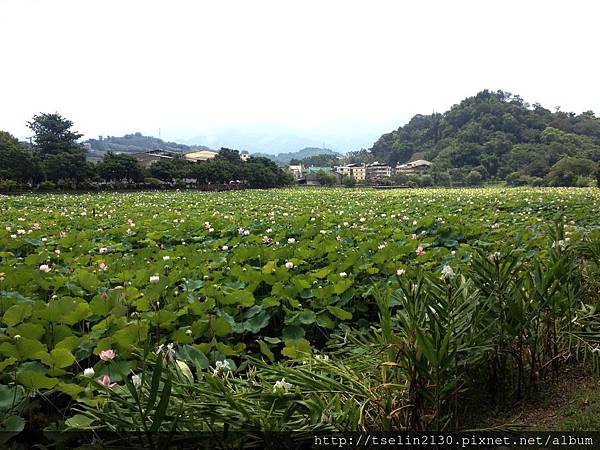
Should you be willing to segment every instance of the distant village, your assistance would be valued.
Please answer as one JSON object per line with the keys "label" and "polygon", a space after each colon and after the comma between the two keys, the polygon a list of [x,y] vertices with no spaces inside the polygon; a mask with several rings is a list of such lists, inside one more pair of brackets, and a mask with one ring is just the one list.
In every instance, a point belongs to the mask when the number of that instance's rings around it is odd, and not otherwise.
{"label": "distant village", "polygon": [[[368,164],[354,164],[326,166],[305,166],[301,164],[288,165],[287,170],[293,177],[296,184],[300,185],[317,186],[323,184],[323,175],[333,179],[333,184],[342,184],[343,180],[351,178],[358,183],[365,184],[376,184],[399,174],[419,174],[427,172],[433,164],[429,161],[420,159],[410,162],[393,166],[376,161]],[[165,150],[151,150],[132,154],[144,168],[148,168],[155,162],[172,159],[181,159],[193,163],[205,162],[214,158],[219,153],[212,150],[198,150],[185,153]],[[240,151],[240,160],[245,161],[251,157],[248,151]]]}
{"label": "distant village", "polygon": [[324,174],[336,177],[337,184],[341,183],[345,177],[349,177],[360,183],[368,183],[372,184],[390,178],[395,175],[400,174],[416,174],[428,171],[432,163],[425,160],[417,160],[403,164],[399,164],[394,167],[387,164],[376,161],[369,164],[350,164],[338,166],[323,167],[315,166],[304,167],[303,165],[291,165],[287,168],[293,175],[295,180],[298,184],[315,185],[320,185],[322,179],[318,174]]}
{"label": "distant village", "polygon": [[[376,161],[368,164],[349,164],[337,166],[305,166],[301,164],[292,164],[287,166],[287,171],[293,176],[295,183],[299,185],[316,186],[323,184],[323,174],[335,180],[332,184],[342,184],[345,179],[351,178],[361,184],[376,184],[399,174],[411,175],[426,173],[430,168],[432,163],[423,159],[393,166]],[[182,159],[189,162],[195,163],[207,161],[212,159],[219,153],[212,150],[198,150],[185,153],[166,150],[149,150],[132,154],[143,167],[149,168],[155,162],[173,159]],[[242,150],[240,154],[240,160],[245,161],[251,157],[247,150]]]}

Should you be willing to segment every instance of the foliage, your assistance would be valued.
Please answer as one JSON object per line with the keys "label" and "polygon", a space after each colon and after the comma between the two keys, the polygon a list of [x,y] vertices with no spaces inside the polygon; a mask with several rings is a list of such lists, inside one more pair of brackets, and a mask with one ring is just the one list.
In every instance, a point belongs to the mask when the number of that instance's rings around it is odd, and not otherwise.
{"label": "foliage", "polygon": [[6,132],[0,131],[0,180],[12,180],[23,184],[39,180],[41,176],[41,169],[38,162],[30,151],[22,146],[13,136]]}
{"label": "foliage", "polygon": [[294,164],[298,165],[300,164],[306,167],[311,166],[325,167],[329,167],[337,165],[341,165],[340,164],[339,154],[318,154],[298,160],[299,159],[293,159],[290,161],[290,165]]}
{"label": "foliage", "polygon": [[[469,97],[443,114],[416,115],[405,125],[390,133],[384,134],[373,146],[368,154],[358,158],[352,154],[352,159],[385,161],[393,165],[422,157],[433,161],[436,167],[441,169],[466,168],[467,172],[474,169],[485,175],[478,166],[483,166],[490,178],[503,179],[512,172],[528,176],[545,177],[553,166],[564,157],[575,157],[586,160],[591,167],[600,160],[600,120],[590,111],[577,115],[560,111],[552,112],[538,104],[529,105],[519,97],[503,91],[492,92],[485,90],[473,97]],[[557,182],[552,174],[550,182]]]}
{"label": "foliage", "polygon": [[[600,345],[596,294],[599,196],[598,189],[446,189],[387,191],[328,189],[245,191],[221,193],[175,192],[113,194],[5,196],[1,198],[0,257],[0,386],[26,390],[28,401],[76,406],[124,429],[131,425],[131,413],[119,423],[111,421],[135,400],[106,397],[94,380],[107,375],[115,386],[112,392],[121,394],[131,371],[143,375],[146,388],[156,362],[151,355],[157,345],[172,343],[178,361],[186,362],[194,383],[183,383],[172,374],[170,393],[164,388],[168,375],[161,375],[154,405],[166,415],[160,428],[187,423],[178,413],[183,398],[198,399],[188,406],[196,418],[233,415],[243,426],[304,427],[308,431],[319,427],[393,429],[397,426],[443,429],[456,427],[457,407],[474,386],[485,386],[491,398],[498,399],[512,390],[524,392],[543,377],[558,374],[564,361],[578,358],[598,368],[596,347]],[[281,378],[299,387],[301,395],[275,404],[267,394]],[[224,387],[209,375],[227,360],[240,383]],[[324,348],[335,361],[302,369],[302,361]],[[249,377],[251,366],[263,371],[257,387]],[[448,265],[457,277],[439,279]],[[73,409],[64,407],[59,421],[68,419]],[[43,421],[28,423],[27,428],[51,426]],[[83,376],[84,369],[95,369],[93,379]],[[109,349],[117,353],[112,359],[100,356]],[[261,367],[258,358],[278,362]],[[67,425],[86,424],[80,416]],[[564,217],[553,229],[546,224]],[[190,375],[182,365],[178,377]]]}
{"label": "foliage", "polygon": [[315,175],[316,181],[322,186],[334,186],[337,182],[337,180],[335,176],[331,174],[319,171]]}
{"label": "foliage", "polygon": [[339,153],[327,148],[306,147],[295,152],[281,153],[275,155],[260,153],[252,154],[257,157],[265,157],[270,159],[280,165],[287,165],[297,163],[299,163],[304,160],[312,157],[323,158],[330,158],[335,159],[341,156]]}
{"label": "foliage", "polygon": [[343,185],[347,187],[355,187],[357,183],[356,179],[354,177],[350,176],[344,176],[342,180]]}
{"label": "foliage", "polygon": [[549,186],[576,186],[578,177],[585,177],[591,175],[594,169],[589,160],[581,158],[570,157],[566,157],[561,159],[555,164],[551,168],[549,172],[546,176],[546,181]]}
{"label": "foliage", "polygon": [[127,155],[108,152],[100,163],[97,163],[96,170],[101,179],[108,181],[117,181],[140,182],[144,180],[144,174],[138,162],[134,157]]}
{"label": "foliage", "polygon": [[70,129],[73,127],[73,122],[63,117],[57,113],[45,114],[35,115],[29,123],[28,121],[28,127],[33,131],[34,135],[35,148],[43,155],[58,155],[63,152],[76,150],[82,147],[76,142],[83,135]]}

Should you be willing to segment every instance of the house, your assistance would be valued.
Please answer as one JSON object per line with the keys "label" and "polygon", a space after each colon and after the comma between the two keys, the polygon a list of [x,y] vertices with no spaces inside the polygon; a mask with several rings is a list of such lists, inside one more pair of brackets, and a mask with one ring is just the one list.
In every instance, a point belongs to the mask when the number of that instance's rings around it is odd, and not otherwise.
{"label": "house", "polygon": [[399,165],[396,166],[396,173],[418,173],[426,171],[432,166],[431,162],[424,160],[418,160]]}
{"label": "house", "polygon": [[183,159],[184,159],[190,162],[202,162],[210,160],[214,158],[218,153],[210,150],[200,150],[198,151],[188,152],[183,155]]}
{"label": "house", "polygon": [[350,164],[343,166],[338,166],[334,168],[334,171],[344,176],[349,176],[353,177],[356,181],[364,181],[366,178],[366,166],[364,165],[353,163],[355,164]]}
{"label": "house", "polygon": [[288,167],[289,173],[290,171],[296,181],[303,177],[303,166],[301,165],[291,165]]}
{"label": "house", "polygon": [[376,161],[366,166],[366,179],[378,179],[382,178],[391,177],[392,173],[392,169],[389,165]]}
{"label": "house", "polygon": [[248,160],[250,156],[248,151],[244,150],[245,151],[241,151],[240,155],[240,159],[243,161],[247,161]]}

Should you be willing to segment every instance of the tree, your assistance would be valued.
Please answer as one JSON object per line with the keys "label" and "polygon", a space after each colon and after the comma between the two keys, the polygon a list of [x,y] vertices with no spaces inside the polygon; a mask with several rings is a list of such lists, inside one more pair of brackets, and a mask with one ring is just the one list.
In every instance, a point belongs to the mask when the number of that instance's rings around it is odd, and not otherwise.
{"label": "tree", "polygon": [[16,138],[6,132],[0,131],[0,179],[13,180],[21,183],[36,182],[40,181],[43,176],[38,159],[27,149],[20,144]]}
{"label": "tree", "polygon": [[591,161],[586,159],[573,157],[564,157],[551,167],[550,171],[545,178],[545,182],[550,186],[575,186],[578,178],[581,177],[587,177],[591,175],[594,169],[594,163]]}
{"label": "tree", "polygon": [[328,174],[324,172],[318,172],[315,176],[320,185],[325,186],[332,186],[336,184],[336,177],[333,175]]}
{"label": "tree", "polygon": [[103,180],[110,181],[117,181],[140,182],[144,180],[144,176],[143,171],[136,158],[132,156],[123,154],[116,154],[112,152],[108,152],[104,156],[102,161],[98,163],[96,169],[98,174]]}
{"label": "tree", "polygon": [[433,175],[434,184],[438,186],[443,186],[447,187],[451,186],[451,178],[449,174],[450,173],[443,171],[445,172],[434,172]]}
{"label": "tree", "polygon": [[238,150],[231,149],[222,147],[224,148],[221,148],[217,156],[218,158],[222,158],[232,163],[236,163],[240,161],[240,154]]}
{"label": "tree", "polygon": [[61,152],[57,154],[49,155],[44,159],[42,164],[47,179],[56,182],[60,180],[67,180],[73,182],[79,182],[94,177],[94,166],[90,163],[86,163],[85,150],[73,150]]}
{"label": "tree", "polygon": [[64,118],[58,113],[52,114],[40,114],[33,117],[32,121],[28,122],[28,126],[34,133],[34,147],[42,159],[42,166],[47,178],[52,181],[65,180],[72,182],[80,182],[86,179],[94,177],[94,167],[86,162],[85,150],[77,141],[82,135],[71,130],[73,122]]}
{"label": "tree", "polygon": [[178,168],[175,163],[171,160],[162,160],[154,163],[149,167],[149,172],[151,176],[158,179],[162,181],[171,182],[178,177]]}
{"label": "tree", "polygon": [[466,181],[468,185],[474,186],[478,185],[482,183],[483,179],[482,175],[477,171],[475,170],[471,170],[473,171],[470,171],[466,178]]}
{"label": "tree", "polygon": [[315,166],[328,167],[333,166],[339,164],[340,161],[337,155],[323,154],[318,154],[320,155],[315,155],[302,159],[299,164],[301,164],[306,167],[311,166]]}
{"label": "tree", "polygon": [[357,182],[355,178],[351,176],[344,176],[342,182],[344,186],[349,187],[355,187]]}
{"label": "tree", "polygon": [[82,134],[72,131],[73,122],[64,118],[58,113],[53,114],[43,114],[35,115],[32,120],[28,122],[28,126],[34,133],[35,148],[43,155],[56,155],[64,151],[76,150],[83,148],[76,141],[83,136]]}

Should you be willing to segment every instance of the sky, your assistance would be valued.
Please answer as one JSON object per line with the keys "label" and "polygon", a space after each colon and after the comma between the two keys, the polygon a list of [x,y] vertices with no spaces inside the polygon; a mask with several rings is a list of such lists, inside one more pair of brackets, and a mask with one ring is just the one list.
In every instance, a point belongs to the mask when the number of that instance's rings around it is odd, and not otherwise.
{"label": "sky", "polygon": [[600,91],[597,87],[600,60],[597,55],[599,3],[587,0],[490,0],[482,1],[316,0],[164,1],[142,0],[0,0],[0,47],[3,63],[0,72],[0,128],[22,139],[30,135],[25,123],[39,112],[58,112],[75,123],[75,128],[88,138],[100,135],[120,135],[138,131],[178,142],[219,145],[230,135],[248,136],[248,146],[268,145],[269,139],[301,137],[343,151],[368,147],[382,134],[405,124],[413,115],[440,112],[483,89],[500,89],[517,94],[529,102],[576,112],[591,110],[600,115]]}

